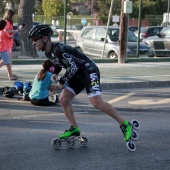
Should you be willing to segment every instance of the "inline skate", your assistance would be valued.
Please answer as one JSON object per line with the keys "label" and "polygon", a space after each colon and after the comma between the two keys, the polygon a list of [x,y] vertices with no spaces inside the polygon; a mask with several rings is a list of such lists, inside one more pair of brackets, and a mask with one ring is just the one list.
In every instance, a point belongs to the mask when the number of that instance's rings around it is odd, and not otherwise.
{"label": "inline skate", "polygon": [[140,125],[138,121],[134,119],[130,122],[129,123],[126,119],[124,122],[120,127],[124,135],[124,140],[126,143],[127,148],[131,151],[135,151],[136,149],[136,147],[133,141],[131,140],[136,140],[138,139],[138,135],[136,131],[134,130],[138,130],[140,127]]}
{"label": "inline skate", "polygon": [[79,141],[80,145],[82,146],[86,146],[88,141],[86,137],[80,136],[80,129],[76,127],[71,126],[69,130],[67,130],[57,138],[52,139],[51,143],[54,149],[59,149],[61,146],[62,142],[65,142],[66,143],[68,147],[73,147],[75,142],[75,141]]}

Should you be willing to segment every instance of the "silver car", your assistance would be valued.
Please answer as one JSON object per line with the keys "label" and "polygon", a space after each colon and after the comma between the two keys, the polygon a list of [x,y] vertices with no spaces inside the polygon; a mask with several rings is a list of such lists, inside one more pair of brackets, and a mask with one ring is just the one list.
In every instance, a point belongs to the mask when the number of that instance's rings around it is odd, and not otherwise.
{"label": "silver car", "polygon": [[[140,38],[141,40],[147,38],[151,36],[154,36],[164,28],[161,26],[144,26],[146,27],[141,27],[140,30]],[[134,33],[137,38],[138,36],[138,31],[137,29]]]}
{"label": "silver car", "polygon": [[[87,26],[82,29],[82,30],[76,39],[75,47],[77,48],[85,54],[91,57],[97,58],[101,58],[102,53],[104,45],[104,41],[106,33],[106,26]],[[107,41],[106,39],[105,49],[104,53],[103,58],[118,58],[119,52],[119,27],[114,27],[110,26],[108,32]],[[127,52],[127,57],[136,57],[137,51],[137,37],[130,31],[128,31],[128,35]],[[139,53],[139,57],[143,56],[152,57],[154,56],[153,51],[151,47],[142,42],[140,42]]]}
{"label": "silver car", "polygon": [[158,57],[170,57],[170,27],[164,27],[160,33],[159,33],[155,36],[149,37],[145,39],[143,39],[143,42],[152,47],[154,52],[154,55]]}

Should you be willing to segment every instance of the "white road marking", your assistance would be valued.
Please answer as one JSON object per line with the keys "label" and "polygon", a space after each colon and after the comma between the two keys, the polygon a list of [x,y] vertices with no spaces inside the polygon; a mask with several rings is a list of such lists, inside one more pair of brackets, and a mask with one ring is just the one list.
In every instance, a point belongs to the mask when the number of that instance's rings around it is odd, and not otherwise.
{"label": "white road marking", "polygon": [[166,104],[170,103],[170,98],[165,98],[163,99],[155,100],[151,99],[147,99],[139,100],[135,101],[137,100],[133,101],[129,101],[128,103],[134,105],[153,105]]}

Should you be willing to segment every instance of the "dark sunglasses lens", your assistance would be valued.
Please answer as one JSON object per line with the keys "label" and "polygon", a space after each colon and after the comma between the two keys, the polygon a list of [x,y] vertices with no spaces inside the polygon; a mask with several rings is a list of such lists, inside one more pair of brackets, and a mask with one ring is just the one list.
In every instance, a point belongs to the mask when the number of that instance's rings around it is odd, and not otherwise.
{"label": "dark sunglasses lens", "polygon": [[36,43],[36,42],[40,40],[42,38],[35,38],[31,40]]}

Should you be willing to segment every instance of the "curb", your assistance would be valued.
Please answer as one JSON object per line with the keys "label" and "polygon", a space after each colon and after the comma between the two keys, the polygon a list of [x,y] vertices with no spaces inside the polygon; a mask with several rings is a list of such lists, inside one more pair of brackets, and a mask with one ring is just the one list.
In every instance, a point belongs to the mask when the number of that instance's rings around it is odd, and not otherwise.
{"label": "curb", "polygon": [[[160,87],[170,87],[170,81],[152,81],[148,82],[136,82],[120,83],[101,83],[101,89],[104,90],[108,90],[121,89],[125,89],[140,88],[145,88]],[[0,87],[0,95],[2,95],[2,91],[3,87]]]}
{"label": "curb", "polygon": [[104,90],[120,89],[124,89],[137,88],[144,88],[148,87],[146,88],[159,87],[169,87],[170,85],[170,81],[152,81],[148,82],[137,82],[121,83],[101,83],[101,89]]}

